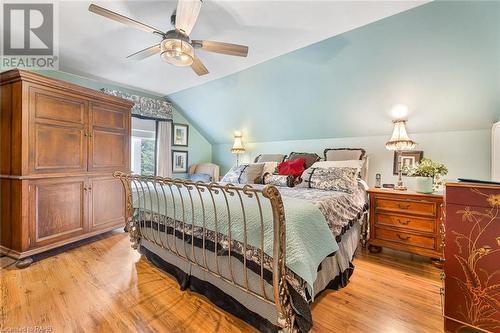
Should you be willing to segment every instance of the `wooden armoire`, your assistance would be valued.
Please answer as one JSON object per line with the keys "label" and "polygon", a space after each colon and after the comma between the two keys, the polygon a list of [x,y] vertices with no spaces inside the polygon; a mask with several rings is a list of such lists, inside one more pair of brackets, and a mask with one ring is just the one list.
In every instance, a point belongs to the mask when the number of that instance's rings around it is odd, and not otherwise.
{"label": "wooden armoire", "polygon": [[0,199],[1,253],[18,259],[18,267],[30,264],[32,255],[123,226],[125,217],[124,195],[121,183],[111,176],[114,171],[130,172],[130,114],[133,103],[120,98],[109,96],[103,93],[27,71],[16,69],[0,73]]}

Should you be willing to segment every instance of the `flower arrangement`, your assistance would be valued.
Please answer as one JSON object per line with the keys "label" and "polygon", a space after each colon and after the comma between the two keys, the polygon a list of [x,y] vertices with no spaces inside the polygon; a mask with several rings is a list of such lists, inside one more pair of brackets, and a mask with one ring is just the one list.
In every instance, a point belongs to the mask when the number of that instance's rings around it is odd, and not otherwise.
{"label": "flower arrangement", "polygon": [[404,172],[409,176],[414,176],[429,177],[433,178],[436,176],[442,176],[447,175],[448,171],[447,167],[443,164],[426,158],[422,158],[422,160],[414,165],[413,166],[405,167]]}
{"label": "flower arrangement", "polygon": [[443,185],[442,177],[446,175],[448,171],[447,167],[443,164],[426,158],[422,158],[421,162],[409,167],[404,167],[403,171],[409,176],[426,177],[432,178],[432,191],[437,191],[441,189]]}

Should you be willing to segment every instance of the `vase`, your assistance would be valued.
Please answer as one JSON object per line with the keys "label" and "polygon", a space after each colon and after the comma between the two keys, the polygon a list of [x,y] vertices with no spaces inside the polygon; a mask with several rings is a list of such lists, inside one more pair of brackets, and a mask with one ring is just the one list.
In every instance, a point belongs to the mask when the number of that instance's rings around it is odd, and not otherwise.
{"label": "vase", "polygon": [[426,194],[433,193],[433,178],[431,177],[427,177],[417,176],[416,179],[416,191],[420,193],[424,193]]}

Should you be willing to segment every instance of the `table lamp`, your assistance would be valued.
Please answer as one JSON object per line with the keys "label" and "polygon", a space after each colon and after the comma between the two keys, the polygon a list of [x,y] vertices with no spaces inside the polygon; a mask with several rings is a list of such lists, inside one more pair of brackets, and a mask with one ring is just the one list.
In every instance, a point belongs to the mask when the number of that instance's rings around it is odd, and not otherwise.
{"label": "table lamp", "polygon": [[239,155],[245,152],[245,148],[243,147],[242,140],[242,136],[241,132],[235,132],[234,135],[234,143],[232,149],[231,147],[231,152],[236,155],[237,162],[236,163],[237,167],[239,164]]}
{"label": "table lamp", "polygon": [[410,139],[407,133],[405,123],[406,125],[406,120],[394,120],[394,129],[391,137],[389,141],[385,145],[388,150],[396,151],[398,155],[398,182],[394,189],[399,190],[404,190],[408,189],[404,186],[402,179],[402,164],[401,151],[411,150],[415,147],[416,143]]}

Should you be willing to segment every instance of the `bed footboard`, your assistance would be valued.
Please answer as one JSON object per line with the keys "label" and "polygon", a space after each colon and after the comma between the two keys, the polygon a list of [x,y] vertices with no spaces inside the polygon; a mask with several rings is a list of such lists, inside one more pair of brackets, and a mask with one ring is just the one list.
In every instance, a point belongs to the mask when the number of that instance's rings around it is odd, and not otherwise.
{"label": "bed footboard", "polygon": [[[132,248],[138,249],[142,239],[151,242],[172,254],[235,286],[246,293],[265,301],[274,304],[278,314],[277,322],[282,332],[298,332],[286,277],[286,235],[285,216],[282,198],[277,188],[271,185],[260,189],[247,185],[240,187],[230,184],[206,183],[159,177],[133,175],[115,171],[114,177],[121,180],[125,190],[126,210],[126,228],[129,232]],[[259,290],[249,287],[247,268],[251,265],[253,271],[260,275]],[[232,256],[243,262],[243,272],[239,275],[244,277],[243,282],[235,279],[231,260]],[[272,225],[272,260],[265,253],[265,231]],[[219,262],[221,253],[228,259],[230,275],[226,276],[220,271]],[[273,294],[266,293],[264,271],[272,271],[272,286]],[[266,199],[270,205],[272,222],[266,220],[265,215]],[[210,265],[208,258],[216,265]],[[196,255],[200,250],[203,255]],[[181,240],[182,246],[176,244]]]}

